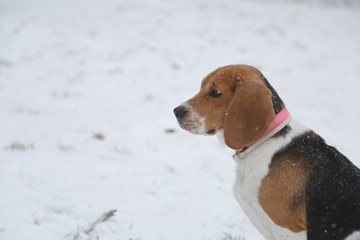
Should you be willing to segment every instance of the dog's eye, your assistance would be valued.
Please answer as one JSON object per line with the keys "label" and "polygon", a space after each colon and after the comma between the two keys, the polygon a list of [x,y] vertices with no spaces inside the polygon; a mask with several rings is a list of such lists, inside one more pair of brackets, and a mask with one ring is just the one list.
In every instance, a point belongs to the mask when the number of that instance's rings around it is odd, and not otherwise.
{"label": "dog's eye", "polygon": [[218,90],[212,89],[211,91],[210,89],[209,96],[216,98],[221,96],[223,94]]}

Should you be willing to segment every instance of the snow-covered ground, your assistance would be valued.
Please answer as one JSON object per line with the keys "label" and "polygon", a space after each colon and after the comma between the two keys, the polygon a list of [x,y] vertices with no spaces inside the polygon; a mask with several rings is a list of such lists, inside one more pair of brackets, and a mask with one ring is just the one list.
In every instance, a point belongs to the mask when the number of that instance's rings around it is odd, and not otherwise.
{"label": "snow-covered ground", "polygon": [[[178,127],[172,109],[197,92],[202,78],[217,67],[230,64],[249,64],[259,67],[287,104],[293,116],[315,130],[359,166],[360,112],[360,8],[356,1],[300,1],[177,0],[75,0],[0,0],[0,240],[94,239],[145,240],[225,240],[236,239],[257,240],[262,238],[253,227],[236,202],[232,194],[235,164],[231,156],[233,152],[220,144],[216,138],[191,135]],[[116,209],[114,216],[107,219],[101,219],[102,214]]]}

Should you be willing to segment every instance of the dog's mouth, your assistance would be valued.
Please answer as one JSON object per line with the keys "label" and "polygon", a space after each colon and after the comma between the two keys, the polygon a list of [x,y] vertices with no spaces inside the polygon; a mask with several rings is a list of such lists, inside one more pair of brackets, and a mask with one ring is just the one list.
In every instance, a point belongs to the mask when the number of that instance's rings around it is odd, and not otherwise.
{"label": "dog's mouth", "polygon": [[183,121],[179,120],[178,119],[178,123],[181,128],[187,131],[192,132],[192,131],[195,127],[193,125]]}
{"label": "dog's mouth", "polygon": [[182,121],[178,120],[178,123],[181,128],[185,130],[186,130],[186,129]]}
{"label": "dog's mouth", "polygon": [[216,134],[217,130],[216,132],[216,129],[211,129],[208,131],[207,132],[208,135],[212,135]]}
{"label": "dog's mouth", "polygon": [[207,131],[204,128],[204,126],[200,127],[196,126],[198,125],[191,122],[178,120],[178,123],[181,128],[191,133],[199,135],[214,135],[217,133],[217,129],[215,128],[213,128]]}

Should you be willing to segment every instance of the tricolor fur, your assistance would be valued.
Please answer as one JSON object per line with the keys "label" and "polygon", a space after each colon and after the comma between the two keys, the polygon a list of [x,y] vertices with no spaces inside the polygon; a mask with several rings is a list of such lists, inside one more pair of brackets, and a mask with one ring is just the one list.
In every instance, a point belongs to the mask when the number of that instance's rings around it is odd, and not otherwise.
{"label": "tricolor fur", "polygon": [[[238,152],[234,156],[237,166],[237,177],[234,186],[234,194],[239,203],[254,225],[267,240],[305,240],[360,240],[360,170],[343,155],[333,147],[326,144],[324,140],[314,132],[294,120],[289,121],[271,137],[265,138],[270,124],[274,121],[276,116],[284,107],[284,103],[259,70],[253,67],[245,65],[231,65],[217,69],[203,79],[199,93],[178,107],[174,111],[181,127],[195,134],[212,135],[216,133],[222,136],[226,145]],[[250,145],[249,149],[243,148]]]}

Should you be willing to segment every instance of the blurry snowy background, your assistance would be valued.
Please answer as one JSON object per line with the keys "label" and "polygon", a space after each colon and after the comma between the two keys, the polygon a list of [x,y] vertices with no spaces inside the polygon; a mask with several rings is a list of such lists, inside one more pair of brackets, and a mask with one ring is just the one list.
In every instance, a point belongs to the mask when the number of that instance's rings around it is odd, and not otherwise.
{"label": "blurry snowy background", "polygon": [[[219,66],[231,64],[249,64],[258,67],[283,98],[293,116],[318,132],[359,166],[360,112],[360,5],[358,1],[307,1],[163,0],[77,0],[0,0],[0,240],[36,239],[41,240],[57,239],[182,240],[225,240],[236,239],[257,240],[262,238],[252,226],[232,196],[235,165],[231,156],[233,152],[220,144],[215,137],[194,136],[180,129],[171,110],[196,93],[199,89],[202,78]],[[117,210],[112,217],[110,210]]]}

